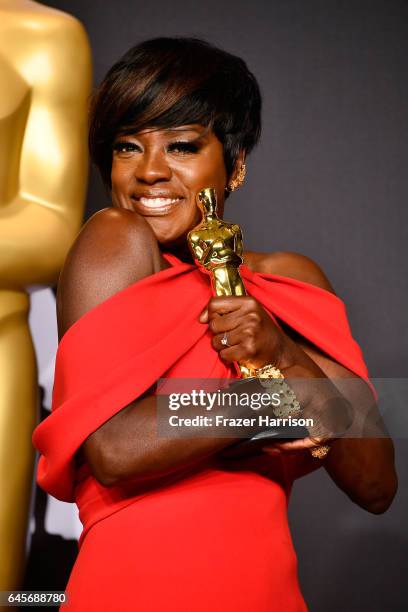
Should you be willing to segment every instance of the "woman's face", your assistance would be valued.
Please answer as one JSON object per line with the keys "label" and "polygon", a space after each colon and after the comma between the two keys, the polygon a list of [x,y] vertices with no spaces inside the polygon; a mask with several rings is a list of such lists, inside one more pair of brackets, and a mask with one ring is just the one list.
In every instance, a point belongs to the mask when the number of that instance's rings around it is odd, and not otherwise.
{"label": "woman's face", "polygon": [[222,217],[224,202],[224,192],[227,181],[222,145],[212,130],[197,124],[179,127],[164,129],[147,129],[131,136],[118,137],[114,142],[111,173],[113,206],[134,210],[145,218],[152,228],[159,243],[170,245],[184,242],[187,232],[201,221],[201,214],[196,204],[196,193],[206,187],[215,187],[218,203],[218,213]]}

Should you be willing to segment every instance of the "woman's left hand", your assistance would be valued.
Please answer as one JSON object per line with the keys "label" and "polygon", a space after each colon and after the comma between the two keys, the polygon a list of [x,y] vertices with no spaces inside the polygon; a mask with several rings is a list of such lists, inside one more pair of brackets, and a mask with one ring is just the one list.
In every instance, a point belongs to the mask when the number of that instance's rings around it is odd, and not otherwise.
{"label": "woman's left hand", "polygon": [[[284,334],[256,299],[250,296],[223,296],[211,298],[206,308],[201,314],[199,320],[203,323],[208,323],[210,329],[214,334],[212,342],[213,347],[218,351],[221,358],[228,362],[237,362],[251,368],[258,368],[270,363],[279,368],[286,346],[286,339]],[[221,342],[223,338],[228,342],[227,346]]]}

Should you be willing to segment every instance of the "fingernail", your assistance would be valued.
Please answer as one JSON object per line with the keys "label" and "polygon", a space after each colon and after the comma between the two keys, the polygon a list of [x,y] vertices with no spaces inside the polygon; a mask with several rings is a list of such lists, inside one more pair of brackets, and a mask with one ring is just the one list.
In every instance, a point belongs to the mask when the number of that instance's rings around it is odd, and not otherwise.
{"label": "fingernail", "polygon": [[201,314],[199,318],[199,320],[202,324],[203,323],[207,322],[208,316],[208,311],[206,308]]}

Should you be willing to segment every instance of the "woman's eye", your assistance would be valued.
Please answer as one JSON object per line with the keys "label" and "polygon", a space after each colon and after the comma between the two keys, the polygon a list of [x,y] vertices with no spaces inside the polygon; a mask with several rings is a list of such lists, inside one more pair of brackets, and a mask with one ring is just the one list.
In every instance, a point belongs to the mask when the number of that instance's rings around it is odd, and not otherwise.
{"label": "woman's eye", "polygon": [[124,142],[120,142],[114,143],[114,144],[113,148],[115,152],[120,153],[128,153],[136,151],[140,148],[135,144],[131,142],[127,142],[123,141]]}
{"label": "woman's eye", "polygon": [[177,152],[182,154],[191,153],[196,153],[199,149],[198,145],[192,142],[174,142],[168,146],[168,150],[171,152]]}

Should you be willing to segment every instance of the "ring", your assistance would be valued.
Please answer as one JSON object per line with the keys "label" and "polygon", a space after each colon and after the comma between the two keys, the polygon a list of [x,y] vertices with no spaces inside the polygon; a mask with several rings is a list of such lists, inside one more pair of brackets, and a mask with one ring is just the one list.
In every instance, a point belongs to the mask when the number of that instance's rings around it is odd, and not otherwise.
{"label": "ring", "polygon": [[229,346],[231,345],[228,342],[227,334],[225,331],[224,334],[221,340],[221,344],[224,346],[230,347]]}
{"label": "ring", "polygon": [[309,450],[311,454],[314,458],[322,459],[327,455],[330,450],[330,445],[325,443],[327,441],[322,438],[315,438],[311,436],[310,435],[310,439],[318,445],[314,448],[310,448]]}
{"label": "ring", "polygon": [[328,445],[319,445],[319,446],[309,449],[311,454],[314,458],[322,459],[327,455],[330,450],[330,446]]}

